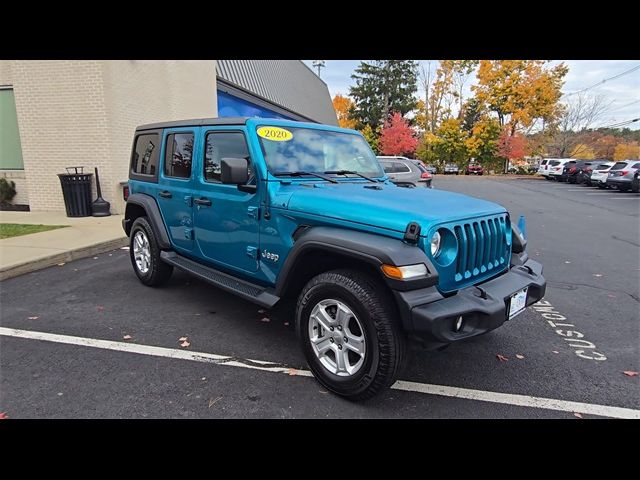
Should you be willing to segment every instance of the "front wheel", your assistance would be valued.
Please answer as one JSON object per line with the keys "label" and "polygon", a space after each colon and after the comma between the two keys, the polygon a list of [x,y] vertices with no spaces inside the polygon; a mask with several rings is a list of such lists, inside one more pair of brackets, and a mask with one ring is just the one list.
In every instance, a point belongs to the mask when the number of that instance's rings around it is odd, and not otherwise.
{"label": "front wheel", "polygon": [[397,316],[390,296],[383,286],[373,278],[355,270],[336,270],[317,275],[309,281],[300,294],[296,310],[296,331],[309,367],[318,381],[328,390],[352,400],[363,400],[371,397],[393,384],[402,367],[405,354],[405,338],[396,321]]}

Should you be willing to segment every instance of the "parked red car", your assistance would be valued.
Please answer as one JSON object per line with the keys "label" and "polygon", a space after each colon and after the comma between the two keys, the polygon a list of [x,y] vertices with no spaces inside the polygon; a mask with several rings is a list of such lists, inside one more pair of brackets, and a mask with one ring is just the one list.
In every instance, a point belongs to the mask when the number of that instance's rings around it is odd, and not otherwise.
{"label": "parked red car", "polygon": [[483,175],[484,171],[483,167],[480,164],[474,163],[468,165],[465,171],[465,174],[468,175],[472,174],[479,175]]}

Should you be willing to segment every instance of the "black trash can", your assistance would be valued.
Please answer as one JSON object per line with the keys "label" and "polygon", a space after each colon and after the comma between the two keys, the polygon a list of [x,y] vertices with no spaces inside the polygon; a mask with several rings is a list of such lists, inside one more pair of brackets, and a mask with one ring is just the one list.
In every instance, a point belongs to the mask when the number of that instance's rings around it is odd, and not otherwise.
{"label": "black trash can", "polygon": [[83,174],[83,167],[66,167],[67,174],[58,174],[60,179],[67,215],[69,217],[80,217],[91,216],[92,212],[91,205],[91,178],[93,174]]}

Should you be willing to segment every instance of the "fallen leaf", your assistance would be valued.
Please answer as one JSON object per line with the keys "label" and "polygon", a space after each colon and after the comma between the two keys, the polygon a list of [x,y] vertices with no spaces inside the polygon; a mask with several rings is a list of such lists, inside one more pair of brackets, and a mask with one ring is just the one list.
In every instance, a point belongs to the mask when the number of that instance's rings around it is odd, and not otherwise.
{"label": "fallen leaf", "polygon": [[289,322],[284,322],[284,324],[285,326],[289,326]]}
{"label": "fallen leaf", "polygon": [[288,370],[288,374],[291,376],[294,376],[298,374],[297,370],[293,368],[291,368]]}
{"label": "fallen leaf", "polygon": [[631,377],[638,376],[639,374],[639,372],[635,371],[624,371],[623,373],[628,376]]}
{"label": "fallen leaf", "polygon": [[39,318],[39,316],[31,316],[27,318],[30,320],[35,320]]}
{"label": "fallen leaf", "polygon": [[218,397],[215,399],[209,399],[209,403],[208,405],[210,409],[213,405],[215,405],[220,399],[221,401],[222,397]]}
{"label": "fallen leaf", "polygon": [[73,269],[74,272],[77,272],[79,270],[77,269]]}
{"label": "fallen leaf", "polygon": [[263,309],[259,309],[258,312],[260,314],[265,314],[266,312],[267,311]]}
{"label": "fallen leaf", "polygon": [[568,261],[563,262],[566,264],[570,264],[572,262]]}
{"label": "fallen leaf", "polygon": [[96,309],[97,307],[97,311],[104,311],[104,306],[97,306]]}
{"label": "fallen leaf", "polygon": [[554,351],[556,350],[552,351],[554,354],[559,354],[559,351]]}
{"label": "fallen leaf", "polygon": [[60,266],[64,266],[65,264],[65,262],[62,262],[56,265]]}
{"label": "fallen leaf", "polygon": [[196,313],[193,315],[197,316],[201,316],[201,314],[200,313]]}
{"label": "fallen leaf", "polygon": [[594,277],[601,277],[604,275],[600,274],[593,274]]}
{"label": "fallen leaf", "polygon": [[524,355],[518,354],[514,355],[517,356],[515,357],[519,359],[523,359],[525,358]]}
{"label": "fallen leaf", "polygon": [[124,335],[123,338],[124,340],[128,340],[132,339],[132,336],[128,335]]}
{"label": "fallen leaf", "polygon": [[108,254],[109,257],[113,256],[111,255],[113,254]]}
{"label": "fallen leaf", "polygon": [[496,356],[500,361],[504,362],[508,361],[508,359],[507,357],[500,354],[497,354]]}
{"label": "fallen leaf", "polygon": [[0,412],[0,420],[3,419],[7,419],[9,418],[7,414],[5,413],[7,412]]}
{"label": "fallen leaf", "polygon": [[206,377],[202,377],[201,380],[204,381],[206,380]]}
{"label": "fallen leaf", "polygon": [[608,294],[608,297],[611,298],[616,298],[616,295],[612,294]]}
{"label": "fallen leaf", "polygon": [[127,246],[123,247],[119,248],[122,250],[128,250],[131,248]]}
{"label": "fallen leaf", "polygon": [[187,341],[185,341],[180,344],[181,347],[186,348],[190,346],[190,343]]}
{"label": "fallen leaf", "polygon": [[263,322],[270,322],[270,319],[268,317],[264,317],[260,320]]}
{"label": "fallen leaf", "polygon": [[185,336],[186,337],[182,337],[178,340],[181,342],[183,342],[187,341],[188,338]]}
{"label": "fallen leaf", "polygon": [[329,392],[327,391],[319,390],[319,393],[324,394],[328,394]]}
{"label": "fallen leaf", "polygon": [[579,412],[574,412],[573,415],[578,418],[582,419],[583,418],[582,414],[578,413]]}
{"label": "fallen leaf", "polygon": [[63,392],[58,392],[57,395],[59,396],[63,396]]}
{"label": "fallen leaf", "polygon": [[99,258],[97,257],[93,257],[94,260]]}

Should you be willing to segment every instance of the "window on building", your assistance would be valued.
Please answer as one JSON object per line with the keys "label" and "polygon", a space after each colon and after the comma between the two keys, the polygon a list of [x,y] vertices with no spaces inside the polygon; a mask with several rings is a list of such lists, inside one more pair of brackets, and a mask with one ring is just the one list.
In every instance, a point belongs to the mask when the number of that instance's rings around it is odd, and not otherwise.
{"label": "window on building", "polygon": [[[244,134],[240,132],[210,132],[206,137],[205,159],[204,166],[204,176],[206,181],[219,183],[221,171],[221,158],[243,158],[250,159],[246,141]],[[247,183],[252,183],[252,169],[250,161],[249,164],[249,173],[250,181]]]}
{"label": "window on building", "polygon": [[158,150],[158,134],[142,134],[137,137],[132,162],[132,172],[136,174],[157,176],[157,169],[159,153]]}
{"label": "window on building", "polygon": [[13,170],[23,170],[23,163],[15,102],[14,93],[11,88],[0,88],[0,169]]}
{"label": "window on building", "polygon": [[191,174],[193,148],[194,144],[194,133],[176,133],[167,135],[165,150],[164,171],[165,176],[181,178],[190,178]]}

